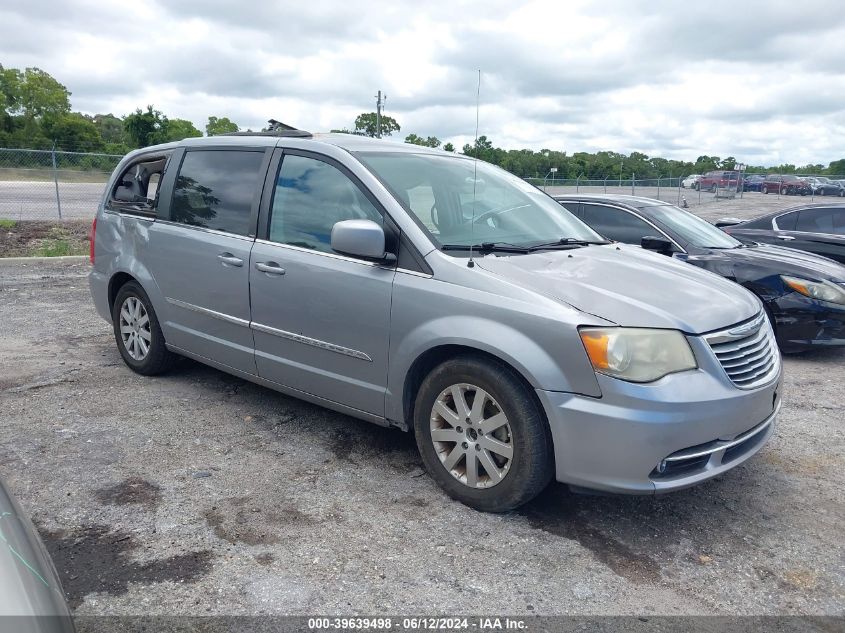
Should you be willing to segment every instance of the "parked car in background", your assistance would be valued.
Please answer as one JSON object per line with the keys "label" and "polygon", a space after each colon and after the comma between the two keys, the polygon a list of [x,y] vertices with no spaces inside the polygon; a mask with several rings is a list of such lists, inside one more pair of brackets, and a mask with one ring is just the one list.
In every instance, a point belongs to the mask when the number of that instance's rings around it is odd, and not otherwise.
{"label": "parked car in background", "polygon": [[841,196],[845,195],[845,190],[840,184],[825,177],[803,177],[810,184],[813,195],[824,196]]}
{"label": "parked car in background", "polygon": [[765,181],[765,175],[759,174],[749,174],[744,176],[743,183],[743,190],[746,191],[760,192],[764,181]]}
{"label": "parked car in background", "polygon": [[778,245],[809,252],[836,260],[845,265],[845,204],[814,204],[782,210],[747,221],[736,219],[721,219],[716,222],[716,226],[738,239]]}
{"label": "parked car in background", "polygon": [[[537,188],[492,165],[448,152],[343,134],[313,135],[295,129],[190,139],[135,151],[123,159],[108,182],[92,230],[91,294],[98,313],[112,324],[116,345],[127,367],[142,375],[162,374],[180,354],[278,391],[381,425],[413,431],[427,473],[451,496],[481,511],[508,511],[532,499],[554,478],[572,486],[618,492],[652,494],[687,487],[725,472],[755,454],[770,437],[781,400],[781,359],[760,300],[743,288],[709,273],[637,248],[611,244]],[[156,173],[162,175],[157,197],[143,196]]]}
{"label": "parked car in background", "polygon": [[765,179],[761,186],[761,192],[765,194],[772,193],[780,193],[780,195],[809,195],[813,192],[809,182],[797,176],[791,175],[785,175],[769,174]]}
{"label": "parked car in background", "polygon": [[623,195],[597,194],[554,196],[557,200],[600,234],[610,239],[639,245],[708,270],[739,283],[759,297],[773,321],[778,342],[783,351],[798,351],[812,346],[845,345],[845,266],[824,257],[780,247],[740,242],[698,216],[668,203],[650,199]]}
{"label": "parked car in background", "polygon": [[739,178],[739,172],[730,170],[719,170],[708,172],[700,177],[696,184],[695,188],[699,190],[715,192],[719,188],[733,188],[737,187]]}
{"label": "parked car in background", "polygon": [[73,633],[74,627],[58,575],[48,554],[31,522],[0,479],[0,622],[4,623],[1,630],[19,633]]}
{"label": "parked car in background", "polygon": [[702,176],[699,174],[691,174],[682,180],[681,184],[682,188],[694,188],[698,180]]}

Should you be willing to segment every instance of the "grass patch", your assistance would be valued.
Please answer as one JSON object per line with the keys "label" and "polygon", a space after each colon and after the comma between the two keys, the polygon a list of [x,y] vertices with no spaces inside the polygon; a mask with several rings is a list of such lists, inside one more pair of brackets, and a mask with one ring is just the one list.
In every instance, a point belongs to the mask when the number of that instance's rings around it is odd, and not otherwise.
{"label": "grass patch", "polygon": [[35,251],[34,255],[40,257],[56,257],[78,255],[83,255],[87,254],[87,248],[83,245],[74,243],[67,239],[49,239],[43,241],[39,248]]}
{"label": "grass patch", "polygon": [[29,256],[54,257],[77,255],[87,255],[89,251],[88,234],[90,230],[90,220],[72,220],[58,221],[0,220],[0,257],[25,257]]}

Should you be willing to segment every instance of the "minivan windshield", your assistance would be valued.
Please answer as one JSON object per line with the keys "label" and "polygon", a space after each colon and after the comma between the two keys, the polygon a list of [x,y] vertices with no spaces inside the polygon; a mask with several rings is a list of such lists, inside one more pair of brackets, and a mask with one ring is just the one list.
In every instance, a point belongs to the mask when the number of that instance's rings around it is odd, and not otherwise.
{"label": "minivan windshield", "polygon": [[657,205],[643,208],[643,212],[659,224],[663,225],[671,232],[690,245],[700,248],[730,249],[741,247],[742,243],[700,217],[673,205]]}
{"label": "minivan windshield", "polygon": [[456,250],[463,246],[486,244],[529,249],[533,246],[572,243],[605,243],[603,238],[541,191],[512,174],[482,161],[454,156],[401,152],[360,152],[355,155],[393,194],[427,232],[438,247]]}

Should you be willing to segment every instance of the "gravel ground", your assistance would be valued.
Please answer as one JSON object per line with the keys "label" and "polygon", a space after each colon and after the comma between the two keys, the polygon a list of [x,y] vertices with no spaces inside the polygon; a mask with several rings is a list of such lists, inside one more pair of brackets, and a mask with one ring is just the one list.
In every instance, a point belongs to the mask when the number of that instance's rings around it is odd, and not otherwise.
{"label": "gravel ground", "polygon": [[758,456],[723,476],[691,490],[660,497],[599,497],[575,495],[555,484],[527,508],[507,515],[482,515],[446,498],[423,472],[411,437],[300,402],[193,362],[185,361],[167,376],[146,379],[127,370],[117,352],[109,325],[96,316],[87,291],[87,263],[0,263],[0,473],[32,515],[51,551],[76,615],[395,613],[624,614],[842,614],[845,603],[843,527],[845,475],[844,404],[845,350],[823,350],[786,358],[784,409],[773,438]]}

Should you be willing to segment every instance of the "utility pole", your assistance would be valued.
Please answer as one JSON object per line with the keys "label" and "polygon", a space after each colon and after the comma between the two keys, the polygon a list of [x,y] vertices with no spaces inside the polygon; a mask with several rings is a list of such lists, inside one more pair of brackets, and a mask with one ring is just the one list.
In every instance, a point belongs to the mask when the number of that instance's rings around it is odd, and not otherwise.
{"label": "utility pole", "polygon": [[377,110],[376,133],[376,137],[381,139],[381,113],[385,103],[387,95],[382,95],[382,91],[379,90],[376,97],[377,99]]}

